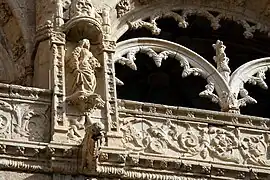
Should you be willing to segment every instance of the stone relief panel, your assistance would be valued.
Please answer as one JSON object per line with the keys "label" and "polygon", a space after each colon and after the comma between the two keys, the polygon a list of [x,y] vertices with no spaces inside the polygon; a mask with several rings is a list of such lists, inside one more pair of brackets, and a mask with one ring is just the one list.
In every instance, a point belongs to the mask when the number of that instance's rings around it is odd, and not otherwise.
{"label": "stone relief panel", "polygon": [[49,106],[43,106],[31,104],[21,103],[13,103],[6,101],[0,100],[1,107],[0,108],[1,115],[0,116],[1,120],[0,131],[0,136],[1,138],[21,140],[30,141],[34,141],[45,142],[49,140],[50,129],[49,118],[48,116]]}
{"label": "stone relief panel", "polygon": [[178,158],[185,158],[198,159],[216,162],[228,162],[240,165],[245,165],[270,166],[270,160],[268,156],[269,138],[267,133],[255,132],[248,132],[235,127],[227,127],[223,128],[201,123],[173,122],[167,119],[162,122],[158,121],[154,121],[146,118],[128,117],[126,118],[122,118],[121,124],[122,122],[121,130],[123,133],[123,143],[124,147],[127,151],[136,153],[157,154]]}

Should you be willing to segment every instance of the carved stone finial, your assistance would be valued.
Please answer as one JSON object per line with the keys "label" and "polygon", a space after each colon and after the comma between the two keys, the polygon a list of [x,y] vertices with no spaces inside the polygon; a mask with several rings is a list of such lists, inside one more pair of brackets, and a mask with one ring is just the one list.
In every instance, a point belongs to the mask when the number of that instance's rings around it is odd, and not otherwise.
{"label": "carved stone finial", "polygon": [[131,10],[131,5],[130,0],[121,0],[116,6],[117,13],[117,17],[119,18],[126,14],[127,13]]}
{"label": "carved stone finial", "polygon": [[229,59],[226,55],[225,51],[226,47],[227,46],[223,45],[223,42],[217,39],[216,44],[213,44],[213,47],[216,51],[216,56],[213,57],[217,65],[217,69],[228,83],[230,76],[231,71],[228,65],[229,61]]}
{"label": "carved stone finial", "polygon": [[91,0],[73,0],[71,4],[70,13],[70,17],[81,16],[86,16],[95,17],[96,12],[95,8],[94,8],[92,3]]}

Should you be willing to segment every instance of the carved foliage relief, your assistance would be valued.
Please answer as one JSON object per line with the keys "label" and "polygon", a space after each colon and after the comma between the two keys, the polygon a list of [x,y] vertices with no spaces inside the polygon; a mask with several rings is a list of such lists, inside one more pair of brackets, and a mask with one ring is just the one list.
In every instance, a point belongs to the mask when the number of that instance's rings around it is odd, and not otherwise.
{"label": "carved foliage relief", "polygon": [[123,144],[126,149],[132,152],[141,152],[145,153],[169,155],[174,157],[191,158],[214,161],[221,161],[239,164],[246,164],[266,166],[270,166],[270,160],[267,154],[269,143],[267,134],[261,133],[247,134],[243,131],[237,128],[224,128],[209,126],[206,124],[186,123],[176,124],[167,119],[165,122],[154,122],[146,119],[129,117],[122,119],[123,125],[121,129],[124,135],[123,138]]}
{"label": "carved foliage relief", "polygon": [[49,123],[47,115],[48,107],[42,107],[37,105],[27,104],[13,104],[0,100],[0,137],[3,138],[20,140],[24,140],[45,142],[49,140]]}

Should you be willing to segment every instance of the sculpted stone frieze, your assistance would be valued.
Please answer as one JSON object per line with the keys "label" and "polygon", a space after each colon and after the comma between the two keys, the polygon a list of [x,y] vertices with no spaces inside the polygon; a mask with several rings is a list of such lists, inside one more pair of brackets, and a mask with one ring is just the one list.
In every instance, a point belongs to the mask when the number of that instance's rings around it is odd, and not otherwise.
{"label": "sculpted stone frieze", "polygon": [[10,139],[17,139],[29,141],[39,141],[41,142],[48,141],[49,125],[47,114],[48,107],[40,107],[28,104],[23,103],[19,104],[11,104],[7,102],[0,100],[0,109],[1,113],[0,117],[1,121],[0,130],[0,137]]}
{"label": "sculpted stone frieze", "polygon": [[129,117],[122,120],[123,125],[121,129],[124,135],[123,140],[123,145],[127,151],[136,152],[143,152],[153,154],[171,155],[173,157],[178,157],[179,155],[184,158],[196,158],[220,162],[229,162],[237,164],[247,164],[265,166],[270,166],[270,160],[267,154],[269,145],[268,141],[269,141],[268,137],[264,133],[252,134],[246,134],[243,130],[243,132],[237,128],[228,129],[204,125],[198,125],[191,123],[181,123],[181,125],[177,125],[168,120],[163,123],[155,123],[143,118],[133,118]]}

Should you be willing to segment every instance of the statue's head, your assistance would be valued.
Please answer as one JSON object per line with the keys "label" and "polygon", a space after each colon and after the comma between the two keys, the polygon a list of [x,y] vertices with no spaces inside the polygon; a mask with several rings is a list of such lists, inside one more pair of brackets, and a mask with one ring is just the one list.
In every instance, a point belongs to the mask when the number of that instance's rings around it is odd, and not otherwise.
{"label": "statue's head", "polygon": [[82,39],[84,40],[79,41],[79,46],[83,48],[85,48],[89,50],[90,48],[90,41],[87,39]]}
{"label": "statue's head", "polygon": [[78,16],[88,16],[93,17],[94,15],[95,10],[91,1],[92,0],[73,0],[71,4],[70,15],[71,17]]}

